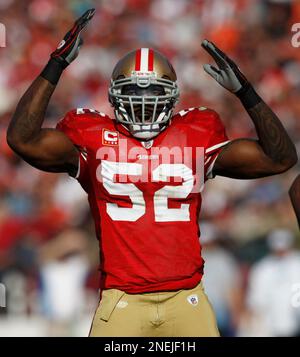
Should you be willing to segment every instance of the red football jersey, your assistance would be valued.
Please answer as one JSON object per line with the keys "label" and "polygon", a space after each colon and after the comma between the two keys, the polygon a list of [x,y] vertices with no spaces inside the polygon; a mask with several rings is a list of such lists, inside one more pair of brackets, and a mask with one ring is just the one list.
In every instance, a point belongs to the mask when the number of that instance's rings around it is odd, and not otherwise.
{"label": "red football jersey", "polygon": [[214,111],[201,107],[182,111],[173,116],[171,125],[150,142],[144,143],[131,136],[126,129],[107,116],[94,110],[80,109],[69,112],[59,123],[57,127],[64,132],[80,150],[80,163],[77,179],[87,193],[100,245],[101,289],[117,288],[131,294],[155,291],[167,291],[194,288],[202,278],[204,261],[201,256],[198,221],[201,204],[201,190],[206,179],[212,177],[212,167],[220,150],[228,141],[222,122]]}

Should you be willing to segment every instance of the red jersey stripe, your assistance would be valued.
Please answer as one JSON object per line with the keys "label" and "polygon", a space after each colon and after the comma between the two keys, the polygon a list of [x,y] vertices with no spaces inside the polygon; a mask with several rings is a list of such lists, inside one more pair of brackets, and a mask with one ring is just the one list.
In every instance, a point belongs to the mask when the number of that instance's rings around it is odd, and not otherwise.
{"label": "red jersey stripe", "polygon": [[141,61],[141,49],[138,49],[136,52],[135,65],[135,69],[136,71],[140,71]]}
{"label": "red jersey stripe", "polygon": [[154,63],[154,54],[153,49],[149,49],[148,62],[148,71],[153,71]]}

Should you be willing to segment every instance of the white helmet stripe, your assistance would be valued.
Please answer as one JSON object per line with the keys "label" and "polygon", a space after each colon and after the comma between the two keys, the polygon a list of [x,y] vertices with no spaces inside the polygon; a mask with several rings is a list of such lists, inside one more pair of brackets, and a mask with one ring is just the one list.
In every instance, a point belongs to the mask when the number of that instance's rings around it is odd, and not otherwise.
{"label": "white helmet stripe", "polygon": [[148,72],[149,60],[149,48],[141,48],[141,62],[140,71],[143,72]]}

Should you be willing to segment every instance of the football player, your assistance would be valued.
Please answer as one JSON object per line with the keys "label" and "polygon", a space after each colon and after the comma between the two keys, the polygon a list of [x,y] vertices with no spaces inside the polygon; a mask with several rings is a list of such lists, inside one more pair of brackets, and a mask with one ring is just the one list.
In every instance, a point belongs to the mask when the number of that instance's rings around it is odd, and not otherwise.
{"label": "football player", "polygon": [[289,191],[289,195],[291,200],[292,205],[294,209],[298,223],[299,229],[300,227],[300,175],[298,175],[294,180],[291,186]]}
{"label": "football player", "polygon": [[199,240],[198,217],[201,204],[201,192],[204,181],[217,175],[242,179],[253,179],[278,174],[286,171],[296,163],[297,157],[295,148],[279,119],[257,93],[233,61],[212,43],[204,39],[202,46],[215,60],[217,67],[206,64],[203,69],[240,100],[255,126],[258,140],[245,138],[229,141],[217,112],[204,107],[192,108],[174,114],[173,110],[179,97],[176,74],[172,66],[166,57],[153,49],[143,48],[128,53],[117,63],[113,71],[108,93],[110,102],[114,108],[115,118],[110,118],[97,110],[80,108],[70,111],[58,124],[56,129],[41,128],[48,103],[64,70],[77,56],[82,42],[80,33],[94,15],[93,8],[84,14],[67,34],[40,75],[34,81],[19,102],[8,129],[7,138],[10,147],[27,162],[38,169],[51,172],[66,172],[77,179],[87,193],[100,245],[101,279],[101,299],[92,324],[90,336],[219,336],[213,311],[202,288],[203,262]]}

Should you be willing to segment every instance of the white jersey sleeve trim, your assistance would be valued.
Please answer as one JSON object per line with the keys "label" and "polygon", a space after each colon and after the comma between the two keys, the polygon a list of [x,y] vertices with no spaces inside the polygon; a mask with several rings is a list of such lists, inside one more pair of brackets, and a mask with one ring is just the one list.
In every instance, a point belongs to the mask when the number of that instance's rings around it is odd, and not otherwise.
{"label": "white jersey sleeve trim", "polygon": [[78,157],[78,168],[76,176],[73,178],[77,179],[79,178],[81,171],[81,162],[80,157],[82,157],[86,162],[87,160],[87,159],[85,155],[83,154],[85,153],[80,152],[79,156]]}
{"label": "white jersey sleeve trim", "polygon": [[[207,170],[206,176],[208,180],[214,178],[213,171],[214,165],[220,153],[220,151],[213,160]],[[224,146],[230,142],[230,140],[227,141],[213,146],[206,150],[206,154],[207,153],[209,149],[209,153],[210,152],[216,149],[220,148]]]}
{"label": "white jersey sleeve trim", "polygon": [[78,179],[80,175],[80,154],[78,157],[78,169],[75,177],[73,178]]}
{"label": "white jersey sleeve trim", "polygon": [[210,153],[210,152],[223,146],[230,142],[230,140],[223,142],[215,145],[206,149],[205,153],[208,154],[206,153]]}

